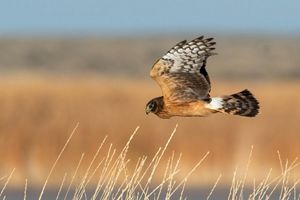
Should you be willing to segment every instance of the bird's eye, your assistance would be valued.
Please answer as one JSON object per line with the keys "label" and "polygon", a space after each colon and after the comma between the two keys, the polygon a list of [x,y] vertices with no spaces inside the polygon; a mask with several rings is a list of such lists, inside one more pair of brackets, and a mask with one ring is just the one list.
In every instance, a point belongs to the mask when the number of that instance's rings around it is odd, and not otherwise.
{"label": "bird's eye", "polygon": [[156,109],[157,105],[155,102],[151,102],[149,105],[150,110],[153,111]]}

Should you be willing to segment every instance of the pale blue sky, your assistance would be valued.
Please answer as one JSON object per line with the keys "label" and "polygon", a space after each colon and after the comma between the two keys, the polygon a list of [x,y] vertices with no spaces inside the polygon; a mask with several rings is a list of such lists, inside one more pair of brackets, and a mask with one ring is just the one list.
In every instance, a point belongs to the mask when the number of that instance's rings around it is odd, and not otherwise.
{"label": "pale blue sky", "polygon": [[157,0],[146,1],[138,0],[56,0],[0,0],[0,35],[23,34],[115,34],[150,33],[155,33],[170,32],[177,33],[202,31],[200,32],[255,33],[280,34],[291,34],[296,35],[300,34],[300,0],[253,0],[249,1],[227,0]]}

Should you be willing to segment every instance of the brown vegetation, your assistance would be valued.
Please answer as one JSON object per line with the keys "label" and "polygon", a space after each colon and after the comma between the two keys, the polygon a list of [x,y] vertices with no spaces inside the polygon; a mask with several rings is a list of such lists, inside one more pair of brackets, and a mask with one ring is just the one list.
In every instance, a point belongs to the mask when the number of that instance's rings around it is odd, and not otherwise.
{"label": "brown vegetation", "polygon": [[191,179],[191,183],[200,184],[213,183],[221,172],[225,183],[230,181],[237,165],[246,163],[251,146],[254,145],[253,160],[251,166],[254,171],[249,171],[250,176],[264,177],[270,167],[280,170],[276,150],[280,151],[283,159],[288,157],[291,161],[300,154],[299,126],[300,108],[299,82],[227,82],[217,81],[213,82],[212,96],[234,93],[245,88],[251,89],[261,103],[261,114],[254,118],[246,118],[222,114],[218,114],[205,118],[173,118],[169,120],[160,119],[153,115],[146,116],[143,108],[150,98],[160,95],[160,89],[154,82],[138,80],[98,78],[81,79],[75,78],[66,79],[56,78],[40,78],[29,76],[14,76],[0,81],[0,111],[0,152],[1,162],[0,173],[7,174],[12,168],[16,168],[15,178],[22,182],[27,178],[32,182],[42,183],[51,166],[74,126],[79,122],[78,134],[74,137],[62,160],[58,165],[54,175],[61,178],[65,172],[69,173],[73,172],[80,157],[84,151],[87,155],[85,159],[89,160],[105,136],[108,135],[108,141],[113,143],[117,150],[124,146],[136,126],[141,126],[138,134],[131,145],[130,158],[134,160],[143,155],[153,156],[159,146],[163,146],[176,124],[180,125],[169,147],[169,153],[174,151],[183,153],[182,163],[184,172],[188,171],[209,150],[210,155]]}

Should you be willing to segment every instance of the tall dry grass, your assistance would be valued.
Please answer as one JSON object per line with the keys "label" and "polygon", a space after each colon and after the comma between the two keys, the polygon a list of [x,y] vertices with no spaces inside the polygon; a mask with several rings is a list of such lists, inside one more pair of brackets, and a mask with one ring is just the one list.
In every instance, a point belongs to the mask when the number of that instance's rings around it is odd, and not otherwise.
{"label": "tall dry grass", "polygon": [[[152,158],[145,155],[139,158],[135,164],[135,168],[131,168],[129,164],[131,161],[128,154],[132,142],[138,132],[139,127],[137,127],[122,149],[118,151],[111,143],[106,150],[104,146],[107,141],[107,136],[102,140],[92,158],[88,163],[88,167],[83,167],[84,174],[81,175],[77,173],[81,167],[86,153],[82,153],[76,165],[76,169],[74,173],[65,173],[63,177],[60,177],[60,184],[56,191],[56,200],[61,199],[65,200],[70,199],[74,200],[89,199],[93,200],[98,199],[124,199],[128,200],[169,199],[189,199],[186,190],[188,179],[199,167],[208,156],[209,152],[206,153],[182,179],[178,175],[181,170],[182,154],[176,156],[174,152],[168,158],[165,164],[162,163],[162,158],[166,156],[166,151],[177,129],[177,124],[165,145],[159,148]],[[277,151],[281,169],[280,174],[272,178],[272,168],[266,173],[264,178],[258,180],[253,177],[248,177],[249,168],[252,160],[253,147],[252,146],[244,173],[238,175],[239,169],[234,170],[231,186],[228,190],[228,195],[220,197],[218,199],[239,200],[247,199],[252,200],[267,200],[271,199],[286,200],[298,200],[300,196],[297,191],[297,185],[300,179],[295,179],[293,172],[300,164],[297,159],[290,163],[288,161],[283,161],[279,152]],[[51,168],[45,180],[37,198],[40,200],[47,199],[44,194],[52,175],[56,172],[56,168],[66,150],[70,144],[78,127],[77,124],[60,151]],[[11,198],[6,193],[7,187],[16,169],[13,169],[7,177],[2,177],[0,182],[3,182],[0,197],[2,199]],[[206,200],[213,199],[214,193],[222,176],[221,174],[215,182],[210,191],[207,195]],[[24,195],[24,200],[27,199],[29,181],[25,178]],[[245,192],[248,186],[246,182],[247,177],[253,181],[252,189]],[[105,152],[103,157],[99,156],[101,151]],[[94,185],[92,179],[97,180]],[[155,176],[159,177],[154,182]]]}
{"label": "tall dry grass", "polygon": [[[173,199],[173,196],[177,195],[177,198],[184,199],[184,190],[188,179],[192,174],[201,164],[210,152],[206,153],[201,160],[197,162],[193,168],[181,179],[176,176],[180,171],[181,154],[177,155],[173,152],[166,163],[162,165],[162,159],[165,155],[170,142],[176,131],[176,127],[163,147],[160,147],[152,158],[145,155],[139,157],[133,170],[129,164],[131,161],[127,155],[132,141],[138,131],[138,126],[126,143],[124,147],[120,150],[115,149],[112,144],[109,144],[107,149],[105,149],[106,137],[102,140],[92,158],[88,163],[88,167],[82,166],[86,154],[82,153],[78,162],[74,173],[69,175],[67,173],[60,179],[61,183],[58,189],[56,199],[71,199],[76,200],[83,199],[87,199],[87,192],[91,187],[93,191],[89,195],[91,200],[98,199]],[[40,200],[44,199],[44,193],[53,174],[55,173],[56,167],[74,135],[79,124],[77,124],[55,160],[44,182],[38,198]],[[0,198],[6,199],[5,190],[9,182],[12,178],[15,168],[8,177],[3,177],[4,184],[0,193]],[[26,199],[27,194],[28,180],[25,178],[24,199]],[[160,177],[160,182],[154,181],[156,176]],[[85,172],[81,175],[77,173],[79,169]],[[103,157],[99,156],[101,151],[105,152]],[[62,188],[66,188],[66,192],[62,193]],[[70,192],[71,188],[75,188],[74,192]]]}

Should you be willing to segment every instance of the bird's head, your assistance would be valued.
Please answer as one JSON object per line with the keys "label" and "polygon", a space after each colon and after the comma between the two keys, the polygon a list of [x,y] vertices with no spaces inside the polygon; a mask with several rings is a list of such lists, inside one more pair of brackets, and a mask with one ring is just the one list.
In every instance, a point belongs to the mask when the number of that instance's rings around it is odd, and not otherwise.
{"label": "bird's head", "polygon": [[152,113],[157,114],[161,109],[162,111],[163,103],[163,97],[159,97],[155,98],[149,101],[146,106],[145,110],[146,114],[148,114],[152,112]]}

